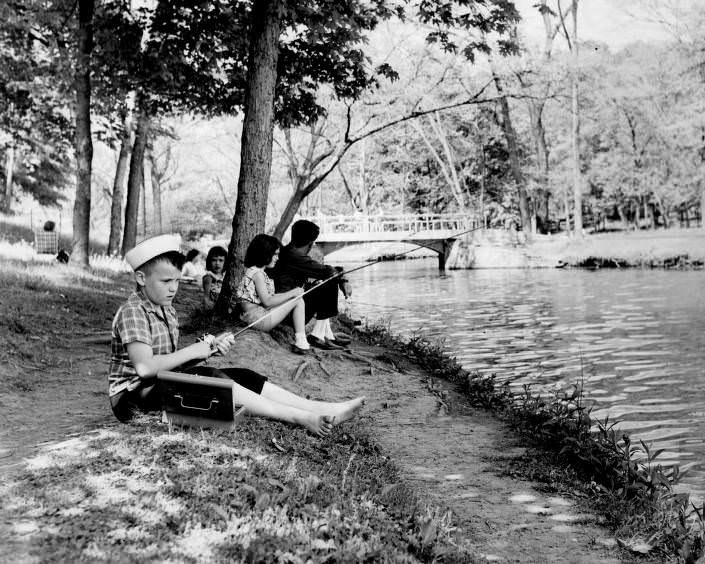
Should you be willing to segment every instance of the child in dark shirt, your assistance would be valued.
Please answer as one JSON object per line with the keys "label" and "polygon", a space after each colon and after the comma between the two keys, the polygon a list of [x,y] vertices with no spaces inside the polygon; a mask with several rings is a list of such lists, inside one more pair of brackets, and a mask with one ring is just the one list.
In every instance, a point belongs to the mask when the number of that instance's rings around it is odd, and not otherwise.
{"label": "child in dark shirt", "polygon": [[351,294],[350,282],[341,275],[344,269],[321,263],[309,256],[320,231],[317,225],[307,220],[298,220],[291,227],[291,242],[281,249],[278,261],[270,271],[277,292],[286,292],[296,287],[303,287],[307,292],[304,298],[306,323],[315,316],[316,319],[307,339],[310,344],[323,349],[338,348],[349,345],[349,339],[343,341],[333,333],[330,320],[338,315],[338,294],[339,290],[348,298]]}

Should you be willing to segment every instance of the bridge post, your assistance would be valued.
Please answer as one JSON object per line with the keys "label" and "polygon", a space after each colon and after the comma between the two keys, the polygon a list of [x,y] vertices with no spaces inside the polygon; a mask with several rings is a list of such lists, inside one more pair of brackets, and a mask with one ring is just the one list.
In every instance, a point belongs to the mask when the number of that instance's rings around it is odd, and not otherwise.
{"label": "bridge post", "polygon": [[438,253],[438,267],[440,271],[444,271],[448,257],[453,246],[454,240],[443,240],[442,243],[441,252]]}

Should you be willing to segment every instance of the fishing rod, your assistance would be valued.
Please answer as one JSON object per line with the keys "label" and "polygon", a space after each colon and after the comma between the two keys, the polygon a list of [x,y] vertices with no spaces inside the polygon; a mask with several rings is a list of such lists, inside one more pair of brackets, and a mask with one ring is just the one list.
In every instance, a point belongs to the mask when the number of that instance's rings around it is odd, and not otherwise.
{"label": "fishing rod", "polygon": [[[216,341],[228,335],[232,335],[234,339],[274,313],[295,301],[301,299],[306,295],[331,281],[342,277],[349,274],[377,264],[383,261],[373,261],[347,270],[342,270],[306,290],[300,295],[284,302],[276,306],[269,310],[262,316],[236,332],[227,331],[217,336]],[[467,230],[452,234],[444,239],[446,241],[484,228],[484,226],[479,226]],[[424,247],[424,245],[418,245],[406,251],[392,255],[393,258],[401,257]]]}

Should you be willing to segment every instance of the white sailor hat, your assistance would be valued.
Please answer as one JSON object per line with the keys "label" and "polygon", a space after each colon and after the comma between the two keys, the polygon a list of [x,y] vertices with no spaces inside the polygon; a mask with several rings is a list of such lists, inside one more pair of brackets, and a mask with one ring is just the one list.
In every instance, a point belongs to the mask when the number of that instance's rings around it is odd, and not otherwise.
{"label": "white sailor hat", "polygon": [[175,251],[180,253],[181,237],[179,234],[165,234],[146,239],[137,244],[136,246],[125,254],[125,259],[134,271],[137,269],[153,258],[162,254]]}

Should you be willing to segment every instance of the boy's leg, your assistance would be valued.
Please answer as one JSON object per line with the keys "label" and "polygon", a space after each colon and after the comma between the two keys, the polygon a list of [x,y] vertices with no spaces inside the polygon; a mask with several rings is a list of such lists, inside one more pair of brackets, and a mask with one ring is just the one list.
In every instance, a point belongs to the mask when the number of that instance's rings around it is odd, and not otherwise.
{"label": "boy's leg", "polygon": [[332,418],[329,414],[306,410],[304,407],[281,403],[264,395],[264,390],[268,385],[267,378],[256,372],[245,368],[229,368],[219,369],[211,367],[196,366],[186,371],[190,373],[214,377],[225,377],[234,381],[233,392],[233,404],[247,408],[246,412],[251,414],[301,425],[317,435],[328,435],[333,427]]}
{"label": "boy's leg", "polygon": [[280,403],[250,390],[234,381],[233,388],[233,402],[244,407],[248,414],[256,415],[300,425],[306,428],[313,433],[322,436],[329,434],[333,426],[332,417],[293,406]]}
{"label": "boy's leg", "polygon": [[338,423],[345,421],[355,416],[360,409],[364,405],[366,397],[362,396],[345,402],[329,402],[309,400],[286,390],[268,381],[264,383],[261,394],[265,397],[277,403],[290,406],[307,411],[329,416],[335,417],[335,422]]}
{"label": "boy's leg", "polygon": [[125,390],[110,398],[110,402],[113,413],[120,422],[126,423],[141,413],[153,411],[157,411],[161,409],[161,398],[159,395],[157,386],[152,385],[130,392]]}

